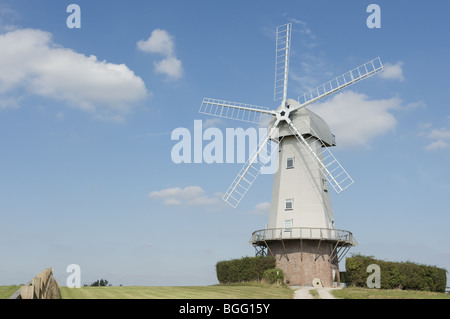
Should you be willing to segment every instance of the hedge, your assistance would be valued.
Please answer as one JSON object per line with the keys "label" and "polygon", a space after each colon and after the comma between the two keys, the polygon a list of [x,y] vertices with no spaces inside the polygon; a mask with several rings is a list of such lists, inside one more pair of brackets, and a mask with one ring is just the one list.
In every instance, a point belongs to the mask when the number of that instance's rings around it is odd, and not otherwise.
{"label": "hedge", "polygon": [[226,261],[219,261],[216,265],[216,272],[219,283],[233,283],[249,281],[260,281],[263,277],[264,272],[269,269],[275,268],[275,257],[243,257],[243,258]]}
{"label": "hedge", "polygon": [[352,286],[367,287],[367,278],[371,275],[367,271],[367,267],[371,264],[377,264],[380,268],[380,276],[381,288],[386,289],[394,289],[417,290],[439,292],[445,292],[446,284],[446,269],[426,265],[418,264],[411,262],[394,262],[378,260],[371,256],[356,255],[346,259],[346,277],[347,285]]}
{"label": "hedge", "polygon": [[275,284],[283,283],[284,281],[284,273],[282,269],[276,268],[273,268],[265,270],[262,276],[262,279],[271,284]]}

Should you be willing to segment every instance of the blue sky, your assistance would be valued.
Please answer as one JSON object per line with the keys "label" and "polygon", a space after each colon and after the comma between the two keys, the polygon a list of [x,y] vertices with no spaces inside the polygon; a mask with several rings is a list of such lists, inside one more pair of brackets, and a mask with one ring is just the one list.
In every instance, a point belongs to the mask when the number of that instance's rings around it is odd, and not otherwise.
{"label": "blue sky", "polygon": [[[196,118],[223,130],[232,127],[249,127],[246,123],[229,120],[212,120],[198,112],[203,96],[277,108],[273,99],[275,27],[288,22],[293,22],[290,72],[288,96],[292,98],[380,55],[386,70],[310,107],[328,122],[337,139],[337,147],[331,149],[356,182],[344,192],[332,195],[336,226],[353,232],[359,245],[350,250],[382,259],[430,264],[450,269],[450,218],[447,198],[450,194],[450,120],[448,83],[450,47],[448,14],[450,6],[446,1],[394,1],[123,1],[0,0],[0,285],[23,283],[46,267],[53,267],[57,281],[65,286],[67,265],[79,264],[82,284],[105,278],[115,285],[204,285],[217,283],[214,266],[217,261],[254,255],[254,249],[247,243],[252,232],[266,226],[273,176],[261,175],[238,207],[232,210],[216,194],[226,190],[243,164],[174,164],[170,153],[177,141],[170,140],[172,131],[180,127],[192,130]],[[77,3],[81,9],[81,29],[71,29],[66,26],[67,5]],[[381,7],[381,29],[368,29],[366,8],[372,2]]]}

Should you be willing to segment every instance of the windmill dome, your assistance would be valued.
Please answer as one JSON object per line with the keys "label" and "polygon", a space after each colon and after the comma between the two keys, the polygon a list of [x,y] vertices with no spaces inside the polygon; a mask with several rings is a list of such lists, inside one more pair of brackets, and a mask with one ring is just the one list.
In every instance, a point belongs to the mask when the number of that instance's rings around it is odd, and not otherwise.
{"label": "windmill dome", "polygon": [[[318,115],[305,107],[303,107],[290,114],[290,119],[300,132],[303,135],[313,136],[319,139],[327,146],[335,146],[335,138],[326,122]],[[289,129],[289,126],[285,121],[279,125],[279,131],[272,136],[276,138],[291,136],[295,134]],[[288,113],[290,109],[300,105],[296,100],[290,99],[286,99],[286,106],[282,105],[278,106],[277,112],[283,112],[284,108]],[[269,124],[272,126],[276,119],[274,117]]]}

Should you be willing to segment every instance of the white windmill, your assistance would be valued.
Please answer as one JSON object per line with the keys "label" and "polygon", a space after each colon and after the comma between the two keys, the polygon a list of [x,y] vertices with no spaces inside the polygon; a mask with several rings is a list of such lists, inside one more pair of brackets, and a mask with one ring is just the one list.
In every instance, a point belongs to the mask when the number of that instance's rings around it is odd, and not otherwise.
{"label": "white windmill", "polygon": [[277,27],[276,36],[276,50],[274,100],[282,100],[276,111],[265,107],[208,98],[204,98],[199,111],[203,114],[261,124],[262,118],[271,117],[267,136],[262,138],[256,150],[248,159],[222,198],[233,207],[237,206],[272,155],[278,150],[278,169],[274,176],[269,222],[266,228],[253,232],[250,242],[256,249],[256,255],[268,254],[276,257],[277,267],[284,270],[287,284],[310,285],[314,282],[331,287],[336,274],[339,283],[338,263],[352,246],[357,244],[350,231],[336,229],[331,205],[328,184],[338,193],[352,184],[353,180],[332,154],[329,148],[336,145],[335,138],[326,122],[306,107],[314,102],[372,75],[384,69],[380,58],[374,59],[300,96],[297,100],[287,99],[287,89],[292,23]]}

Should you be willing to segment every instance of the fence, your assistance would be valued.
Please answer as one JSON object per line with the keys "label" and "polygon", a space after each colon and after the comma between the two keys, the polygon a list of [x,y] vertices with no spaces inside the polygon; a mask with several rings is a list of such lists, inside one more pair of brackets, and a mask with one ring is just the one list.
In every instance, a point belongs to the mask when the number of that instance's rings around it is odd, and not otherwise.
{"label": "fence", "polygon": [[289,227],[291,228],[275,228],[263,229],[253,232],[250,241],[252,244],[263,241],[290,239],[307,239],[326,240],[338,242],[344,244],[353,245],[357,244],[351,232],[345,230],[325,228]]}
{"label": "fence", "polygon": [[28,284],[21,287],[10,299],[60,299],[61,295],[59,289],[59,287],[56,281],[53,277],[53,272],[52,268],[47,268],[42,272],[34,277]]}

